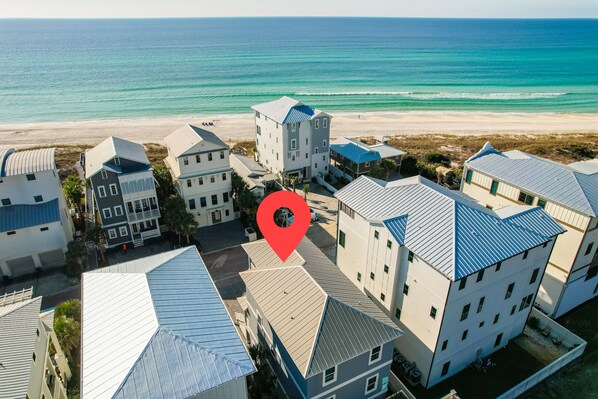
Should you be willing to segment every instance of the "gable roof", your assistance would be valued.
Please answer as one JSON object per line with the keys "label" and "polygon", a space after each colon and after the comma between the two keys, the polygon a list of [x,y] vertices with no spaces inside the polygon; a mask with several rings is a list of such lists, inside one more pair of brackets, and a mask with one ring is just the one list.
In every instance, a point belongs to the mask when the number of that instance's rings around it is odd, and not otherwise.
{"label": "gable roof", "polygon": [[[544,243],[565,230],[540,208],[519,217],[505,217],[482,206],[466,195],[447,189],[419,176],[388,183],[383,181],[362,176],[334,194],[339,200],[370,221],[384,224],[399,244],[403,245],[451,280],[458,280],[503,260]],[[526,207],[517,207],[518,213],[526,211]]]}
{"label": "gable roof", "polygon": [[264,168],[258,163],[252,159],[246,156],[234,154],[230,154],[229,158],[231,166],[239,176],[241,176],[244,181],[248,186],[249,190],[256,188],[265,188],[264,181],[271,181],[277,178],[269,171]]}
{"label": "gable roof", "polygon": [[175,158],[179,157],[201,142],[212,144],[215,149],[227,149],[230,147],[216,135],[212,132],[193,125],[187,124],[167,136],[164,140],[169,152],[169,156]]}
{"label": "gable roof", "polygon": [[39,172],[56,169],[55,160],[55,152],[56,148],[44,148],[32,150],[28,150],[16,152],[11,148],[6,150],[0,151],[0,177],[6,177],[25,174],[29,174]]}
{"label": "gable roof", "polygon": [[[144,148],[141,144],[136,143],[116,137],[111,136],[91,149],[85,151],[85,174],[86,178],[90,178],[104,168],[104,164],[116,157],[117,157],[150,166],[150,163]],[[113,168],[113,171],[120,172]]]}
{"label": "gable roof", "polygon": [[149,397],[187,398],[255,372],[255,368],[195,247],[188,247],[84,273],[83,278],[83,291],[81,390],[83,398],[108,397],[112,398]]}
{"label": "gable roof", "polygon": [[[42,297],[31,298],[31,290],[27,290],[28,294],[9,302],[0,308],[0,398],[11,398],[24,399],[27,393],[32,365],[32,356],[37,338],[36,331],[38,324]],[[4,303],[4,297],[0,297],[0,302]]]}
{"label": "gable roof", "polygon": [[60,221],[59,203],[57,198],[47,202],[32,204],[18,204],[0,207],[0,233],[4,232],[17,230],[34,226]]}
{"label": "gable roof", "polygon": [[284,96],[276,100],[252,106],[252,109],[269,118],[281,124],[294,123],[300,122],[311,119],[322,114],[322,112],[289,97]]}
{"label": "gable roof", "polygon": [[359,163],[374,161],[382,158],[393,157],[406,154],[405,152],[384,144],[368,145],[352,138],[340,137],[330,143],[330,150],[335,152],[354,162]]}
{"label": "gable roof", "polygon": [[[263,240],[243,245],[256,269],[240,273],[248,289],[297,367],[305,378],[318,374],[330,367],[344,362],[375,347],[389,342],[402,335],[401,330],[380,310],[308,239],[304,238],[290,257],[283,263],[275,260],[276,255],[267,242]],[[341,341],[352,345],[337,345]]]}
{"label": "gable roof", "polygon": [[531,194],[592,217],[598,216],[598,160],[592,160],[565,165],[519,151],[498,152],[488,142],[480,151],[466,162],[468,168],[485,174],[493,178],[503,181]]}

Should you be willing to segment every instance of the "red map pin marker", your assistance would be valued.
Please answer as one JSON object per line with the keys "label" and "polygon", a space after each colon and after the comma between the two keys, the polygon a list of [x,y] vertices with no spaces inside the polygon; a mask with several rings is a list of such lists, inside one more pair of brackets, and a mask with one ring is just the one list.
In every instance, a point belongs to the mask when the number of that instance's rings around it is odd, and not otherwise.
{"label": "red map pin marker", "polygon": [[[277,191],[264,198],[257,211],[257,222],[260,229],[266,240],[281,260],[285,261],[303,238],[310,224],[310,211],[306,202],[298,195],[294,193],[286,191]],[[274,220],[274,212],[281,208],[288,208],[294,214],[294,219],[291,225],[287,227],[279,227]]]}

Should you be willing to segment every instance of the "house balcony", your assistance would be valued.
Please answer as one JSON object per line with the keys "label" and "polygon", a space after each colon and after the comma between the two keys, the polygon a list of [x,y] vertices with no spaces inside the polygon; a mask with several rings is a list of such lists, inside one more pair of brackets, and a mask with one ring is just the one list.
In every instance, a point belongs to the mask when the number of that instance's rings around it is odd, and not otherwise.
{"label": "house balcony", "polygon": [[137,212],[127,213],[127,217],[129,222],[136,222],[145,220],[150,219],[156,219],[160,217],[160,212],[158,208],[154,209],[150,209]]}

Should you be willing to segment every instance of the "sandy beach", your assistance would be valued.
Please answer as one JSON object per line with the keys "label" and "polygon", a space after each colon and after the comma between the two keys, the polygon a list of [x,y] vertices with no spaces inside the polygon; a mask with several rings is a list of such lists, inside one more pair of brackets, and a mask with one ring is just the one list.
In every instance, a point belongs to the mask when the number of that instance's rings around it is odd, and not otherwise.
{"label": "sandy beach", "polygon": [[[475,112],[377,112],[375,113],[333,113],[331,133],[333,137],[346,136],[403,135],[434,134],[479,135],[597,133],[598,129],[598,113],[497,113]],[[171,117],[151,119],[141,119],[20,124],[0,124],[0,148],[12,147],[21,148],[42,145],[77,144],[95,144],[112,135],[138,142],[151,142],[160,143],[164,137],[186,123],[202,126],[202,122],[212,121],[215,125],[207,128],[227,142],[233,142],[254,139],[254,129],[253,114],[212,117]]]}

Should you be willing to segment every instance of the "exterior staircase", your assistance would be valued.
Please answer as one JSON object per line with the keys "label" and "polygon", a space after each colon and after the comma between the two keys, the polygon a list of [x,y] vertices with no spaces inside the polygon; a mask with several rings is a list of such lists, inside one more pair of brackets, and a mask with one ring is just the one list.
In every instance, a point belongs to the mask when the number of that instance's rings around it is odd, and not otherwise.
{"label": "exterior staircase", "polygon": [[134,247],[140,247],[144,245],[144,241],[141,235],[133,235],[133,241]]}

